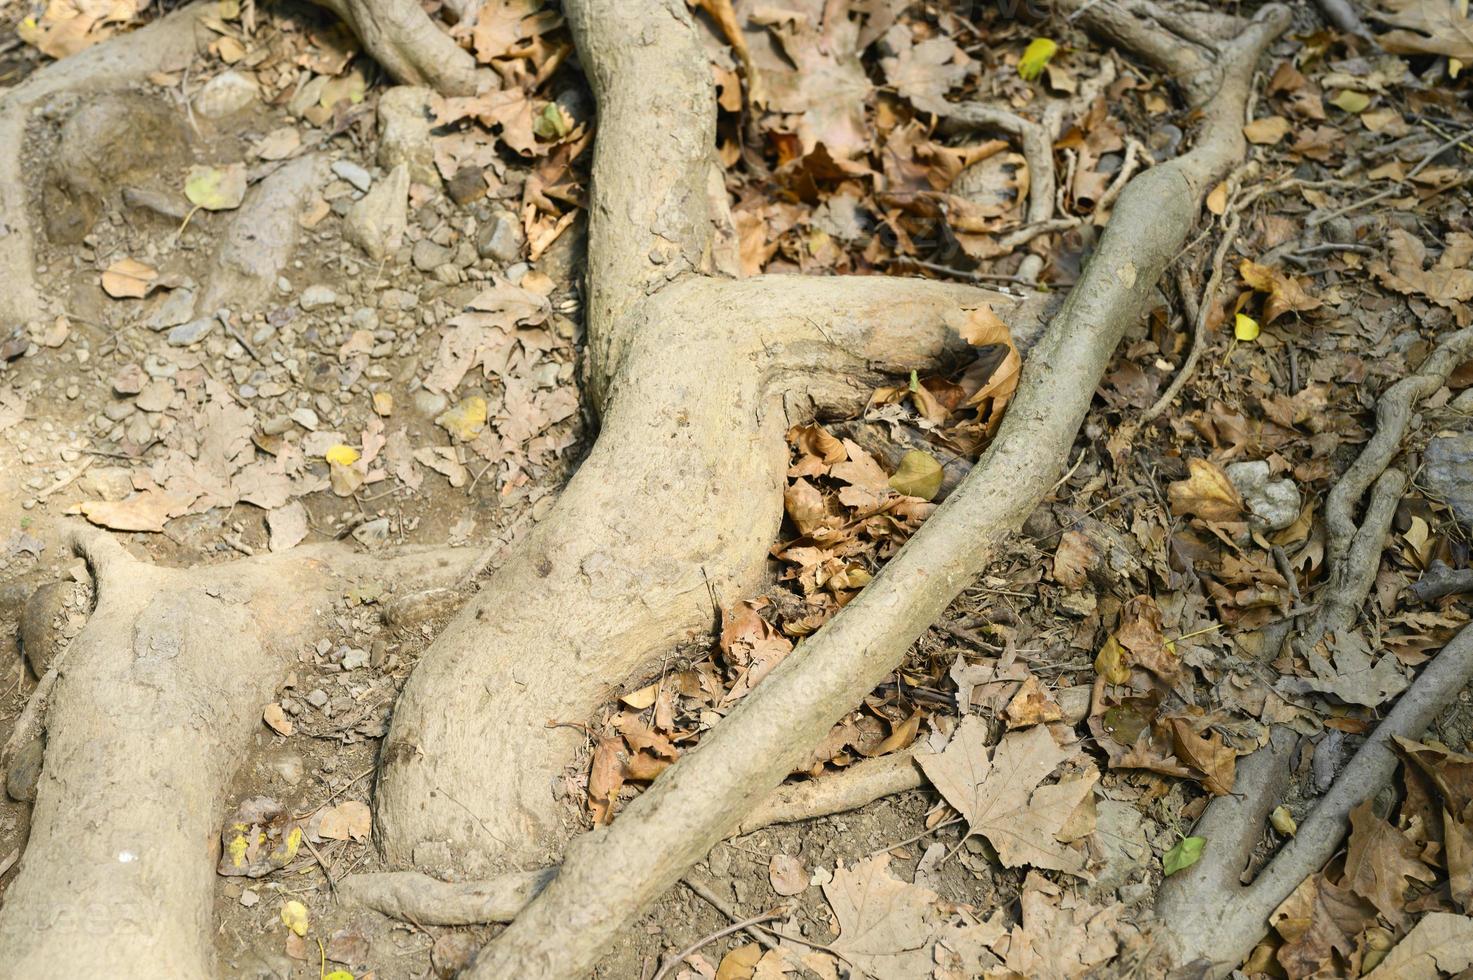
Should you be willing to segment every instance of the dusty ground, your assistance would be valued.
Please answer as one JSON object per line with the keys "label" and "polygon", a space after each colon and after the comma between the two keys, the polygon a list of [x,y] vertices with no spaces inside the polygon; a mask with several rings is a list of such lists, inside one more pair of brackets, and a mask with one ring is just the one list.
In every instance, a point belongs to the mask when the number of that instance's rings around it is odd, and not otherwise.
{"label": "dusty ground", "polygon": [[[486,247],[498,212],[521,210],[527,180],[546,164],[502,152],[476,199],[458,204],[440,187],[414,190],[404,243],[376,262],[343,237],[344,215],[363,191],[341,175],[383,182],[371,107],[385,85],[370,78],[365,103],[349,101],[313,121],[294,109],[284,67],[267,93],[215,118],[198,111],[200,94],[226,66],[207,57],[181,78],[163,78],[110,107],[59,100],[40,111],[24,151],[42,244],[36,271],[52,315],[0,329],[0,514],[0,738],[6,736],[32,685],[14,626],[33,587],[78,573],[59,536],[84,502],[118,501],[147,480],[186,479],[222,405],[263,459],[294,455],[293,492],[272,508],[202,496],[155,532],[118,533],[132,553],[178,567],[219,562],[270,548],[268,512],[302,504],[308,541],[355,536],[365,548],[417,543],[508,542],[542,515],[586,447],[590,423],[557,407],[576,401],[581,221],[572,221],[535,261]],[[1176,652],[1193,670],[1176,693],[1227,744],[1249,751],[1271,720],[1354,739],[1381,708],[1292,704],[1269,691],[1303,667],[1257,659],[1256,631],[1297,603],[1318,570],[1311,506],[1299,534],[1277,539],[1303,581],[1286,578],[1265,544],[1214,559],[1212,533],[1172,506],[1170,485],[1188,478],[1187,459],[1265,460],[1309,500],[1322,494],[1365,437],[1374,395],[1417,363],[1437,335],[1465,322],[1468,310],[1373,273],[1393,229],[1448,249],[1450,232],[1471,232],[1466,178],[1446,173],[1328,225],[1323,241],[1296,241],[1305,214],[1335,205],[1318,184],[1336,165],[1441,125],[1468,128],[1467,109],[1423,81],[1321,39],[1284,41],[1275,58],[1321,81],[1283,77],[1266,110],[1292,120],[1297,134],[1254,151],[1282,188],[1244,207],[1244,239],[1232,254],[1203,359],[1176,408],[1125,441],[1118,435],[1165,389],[1185,346],[1174,288],[1120,351],[1075,450],[1080,462],[1012,548],[917,646],[905,671],[852,719],[859,734],[818,765],[848,763],[915,716],[910,738],[940,746],[955,727],[957,678],[978,686],[967,705],[1001,737],[1001,710],[1029,675],[1057,698],[1094,683],[1096,656],[1131,595],[1154,593]],[[261,726],[228,802],[268,797],[302,821],[371,798],[373,762],[393,696],[452,607],[414,606],[388,621],[396,584],[370,581],[341,598],[337,627],[307,649],[278,701],[293,734]],[[742,918],[788,903],[775,929],[822,944],[835,938],[835,922],[820,887],[838,867],[889,852],[891,874],[932,887],[946,901],[1014,916],[1025,871],[1002,867],[980,836],[963,841],[954,813],[926,789],[804,825],[773,828],[719,845],[694,875]],[[286,128],[338,167],[313,192],[317,216],[261,309],[188,343],[147,325],[169,294],[121,300],[102,289],[101,273],[126,256],[180,281],[197,280],[231,212],[176,214],[123,200],[123,187],[174,194],[187,167],[245,162],[253,180],[274,168],[266,141]],[[334,878],[378,866],[362,835],[317,834],[315,845],[269,876],[219,879],[215,910],[223,973],[243,977],[320,977],[323,963],[383,978],[449,975],[492,931],[398,924],[328,902]],[[1416,463],[1431,436],[1470,428],[1465,379],[1431,399],[1406,447],[1418,484],[1403,503],[1370,610],[1381,646],[1411,667],[1468,617],[1455,600],[1418,608],[1401,595],[1433,558],[1466,567],[1469,539],[1449,510],[1447,480],[1428,485]],[[1082,845],[1096,876],[1081,893],[1143,922],[1168,851],[1205,800],[1198,779],[1107,768],[1095,798],[1095,834]],[[730,183],[752,246],[742,256],[773,271],[904,269],[901,245],[846,238],[858,193],[852,183],[795,193],[793,169],[744,168],[734,158]],[[521,355],[439,394],[426,388],[448,321],[489,284],[514,283],[548,299],[550,314]],[[1084,105],[1068,161],[1107,183],[1122,166],[1123,135],[1155,148],[1181,132],[1157,121],[1163,89],[1148,79],[1117,89],[1116,115]],[[601,977],[652,977],[661,956],[729,925],[731,919],[680,886],[607,957]],[[61,145],[66,122],[89,107],[120,133],[118,156],[98,165],[111,182],[85,238],[64,244],[66,207],[48,187],[80,165]],[[388,465],[346,495],[331,489],[325,449],[359,445],[382,424]],[[903,400],[877,407],[872,422],[931,434],[939,457],[976,444],[976,429],[940,424]],[[831,614],[841,590],[809,590],[791,566],[767,616],[778,625]],[[1127,559],[1077,582],[1060,572],[1058,554],[1067,531],[1118,547]],[[1045,281],[1064,288],[1105,218],[1077,205],[1082,224],[1058,236]],[[475,396],[485,399],[494,446],[470,447],[436,419]],[[1429,735],[1456,752],[1473,745],[1473,699],[1467,690]],[[1379,128],[1328,104],[1329,94],[1375,75]],[[9,873],[26,837],[27,804],[0,800],[0,865]],[[1254,287],[1236,270],[1282,245],[1292,286]],[[739,935],[707,944],[679,975],[712,976],[725,953],[751,940]],[[305,941],[286,934],[278,913],[286,898],[303,900],[314,916]],[[796,858],[809,883],[787,898],[776,892],[773,859]],[[973,172],[981,197],[1017,195],[1013,169]],[[26,47],[0,51],[0,84],[13,84],[37,63]],[[734,666],[714,648],[672,651],[671,669]],[[140,105],[165,107],[171,137],[141,140]],[[1078,723],[1078,750],[1103,760],[1107,728]],[[1264,323],[1257,342],[1233,341],[1233,314],[1243,308]],[[556,99],[576,122],[588,101],[575,82],[563,82]],[[1060,66],[1091,76],[1106,59],[1082,47]],[[974,239],[941,257],[971,267],[988,246]],[[1362,175],[1330,188],[1348,201],[1373,192]],[[983,274],[1011,276],[1017,256],[986,257]],[[893,541],[858,549],[855,562],[873,569]],[[1380,154],[1409,170],[1428,144]],[[587,777],[572,775],[567,804],[583,813]],[[1288,313],[1274,325],[1263,303],[1279,293]],[[883,138],[915,148],[890,118]],[[440,449],[441,473],[413,452]]]}

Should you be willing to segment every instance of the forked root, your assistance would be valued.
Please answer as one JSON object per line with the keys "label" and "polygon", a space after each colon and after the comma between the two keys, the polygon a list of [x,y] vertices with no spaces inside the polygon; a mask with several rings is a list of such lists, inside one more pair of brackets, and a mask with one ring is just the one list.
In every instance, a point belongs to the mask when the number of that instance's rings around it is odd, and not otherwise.
{"label": "forked root", "polygon": [[[1416,738],[1473,678],[1473,628],[1464,628],[1418,677],[1298,829],[1295,836],[1247,887],[1240,878],[1260,837],[1267,814],[1282,797],[1292,774],[1291,756],[1296,739],[1288,729],[1274,729],[1269,742],[1239,765],[1235,794],[1212,799],[1192,833],[1208,841],[1202,860],[1164,883],[1157,904],[1167,956],[1177,963],[1199,968],[1194,975],[1223,977],[1241,963],[1266,931],[1269,916],[1300,882],[1330,860],[1347,830],[1350,810],[1389,783],[1397,764],[1389,745],[1393,737]],[[1399,470],[1388,468],[1405,437],[1416,403],[1437,391],[1473,350],[1473,328],[1449,334],[1412,374],[1389,387],[1377,401],[1377,431],[1329,494],[1327,505],[1326,596],[1319,611],[1294,640],[1296,649],[1307,658],[1324,657],[1317,647],[1352,629],[1375,581],[1383,546],[1407,479]],[[1286,630],[1267,630],[1269,656],[1277,654]],[[1370,492],[1359,525],[1354,510]]]}
{"label": "forked root", "polygon": [[[337,883],[340,900],[372,909],[389,916],[422,925],[466,925],[510,921],[557,875],[556,865],[534,871],[510,872],[488,879],[448,882],[415,871],[351,874]],[[775,824],[798,822],[859,808],[875,800],[921,787],[925,781],[909,751],[861,762],[833,775],[781,786],[730,835],[742,836]]]}
{"label": "forked root", "polygon": [[380,561],[333,548],[312,548],[190,571],[153,566],[134,559],[101,531],[77,531],[72,544],[90,563],[97,601],[86,626],[65,650],[47,708],[45,753],[26,850],[0,913],[0,947],[5,950],[7,976],[44,979],[92,975],[137,980],[163,976],[212,976],[212,841],[217,840],[229,782],[267,703],[303,644],[325,628],[334,602],[353,582],[371,578],[425,586],[454,584],[476,557],[465,551],[418,552]]}
{"label": "forked root", "polygon": [[1417,738],[1473,678],[1473,627],[1465,627],[1433,660],[1354,757],[1287,844],[1248,886],[1240,880],[1263,830],[1268,811],[1281,800],[1293,773],[1294,732],[1282,728],[1272,731],[1270,743],[1239,764],[1234,795],[1215,798],[1191,833],[1208,841],[1199,863],[1163,882],[1156,906],[1168,955],[1179,965],[1193,967],[1191,976],[1224,977],[1246,958],[1266,931],[1269,917],[1306,877],[1322,868],[1334,855],[1347,831],[1350,811],[1388,784],[1398,764],[1390,745],[1394,737]]}
{"label": "forked root", "polygon": [[430,86],[445,95],[460,96],[476,94],[478,81],[477,65],[471,55],[456,44],[445,31],[438,27],[416,0],[312,0],[342,18],[373,57],[395,80],[405,84]]}
{"label": "forked root", "polygon": [[997,437],[975,470],[866,588],[793,656],[786,659],[687,755],[673,765],[609,827],[584,835],[569,844],[559,877],[478,956],[469,970],[470,977],[570,977],[584,974],[621,929],[678,879],[773,789],[828,728],[900,663],[911,643],[985,566],[998,542],[1018,527],[1057,479],[1114,346],[1137,316],[1194,222],[1203,194],[1245,151],[1241,125],[1258,56],[1289,23],[1286,9],[1270,6],[1220,53],[1216,93],[1202,108],[1203,124],[1194,150],[1133,179],[1121,195],[1098,251],[1023,368],[1022,380]]}

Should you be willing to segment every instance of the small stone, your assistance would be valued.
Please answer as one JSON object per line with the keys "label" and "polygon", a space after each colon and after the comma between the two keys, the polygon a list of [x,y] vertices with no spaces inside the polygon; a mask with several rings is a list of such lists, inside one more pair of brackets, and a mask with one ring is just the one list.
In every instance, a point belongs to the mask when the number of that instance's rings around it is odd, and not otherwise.
{"label": "small stone", "polygon": [[230,70],[217,76],[201,88],[194,100],[194,110],[206,118],[217,119],[232,115],[244,109],[259,99],[259,89],[254,81],[241,72]]}
{"label": "small stone", "polygon": [[315,707],[322,708],[327,704],[329,699],[327,693],[317,687],[307,694],[306,700]]}
{"label": "small stone", "polygon": [[387,90],[380,98],[377,109],[379,132],[377,162],[387,170],[403,165],[407,166],[412,181],[437,188],[441,182],[435,166],[431,137],[432,112],[429,106],[434,95],[429,89],[415,86],[399,86]]}
{"label": "small stone", "polygon": [[373,179],[367,170],[358,164],[345,160],[337,160],[332,163],[331,169],[334,174],[350,184],[358,190],[367,193],[373,184]]}
{"label": "small stone", "polygon": [[379,323],[378,312],[368,307],[362,307],[354,311],[350,319],[351,326],[355,329],[372,331],[377,330]]}
{"label": "small stone", "polygon": [[173,398],[175,389],[173,380],[167,379],[158,379],[149,382],[138,395],[135,401],[137,408],[149,412],[161,412],[167,409]]}
{"label": "small stone", "polygon": [[238,899],[240,905],[246,908],[254,907],[259,901],[259,896],[257,892],[249,889],[244,889],[241,893]]}
{"label": "small stone", "polygon": [[414,394],[413,399],[416,411],[428,418],[435,418],[445,411],[448,406],[448,399],[445,395],[429,391],[425,389],[421,389]]}
{"label": "small stone", "polygon": [[151,330],[160,331],[188,322],[194,317],[195,293],[189,289],[177,289],[170,292],[145,321],[145,325]]}
{"label": "small stone", "polygon": [[416,243],[412,251],[412,262],[417,269],[424,272],[432,272],[441,266],[450,262],[454,254],[452,250],[443,246],[439,245],[428,239],[423,239]]}
{"label": "small stone", "polygon": [[79,486],[84,492],[108,502],[115,502],[123,500],[133,492],[132,478],[129,469],[122,467],[93,467],[79,481]]}
{"label": "small stone", "polygon": [[408,168],[401,164],[392,171],[389,176],[350,208],[345,218],[344,237],[363,249],[369,257],[378,260],[399,247],[407,224],[407,206],[409,182]]}
{"label": "small stone", "polygon": [[304,289],[298,301],[300,307],[305,311],[314,311],[326,307],[331,306],[337,302],[337,294],[331,287],[321,284],[314,284]]}
{"label": "small stone", "polygon": [[120,395],[134,395],[140,392],[146,382],[144,371],[136,364],[127,364],[112,379],[113,390]]}
{"label": "small stone", "polygon": [[342,668],[346,671],[356,670],[367,665],[369,660],[368,651],[356,648],[349,648],[344,654],[341,663]]}
{"label": "small stone", "polygon": [[1279,530],[1288,527],[1298,518],[1301,505],[1300,491],[1291,479],[1272,480],[1269,464],[1265,461],[1249,461],[1230,464],[1225,469],[1227,477],[1243,498],[1250,511],[1254,523],[1262,529]]}
{"label": "small stone", "polygon": [[216,324],[216,318],[212,316],[200,318],[172,328],[166,336],[167,343],[171,346],[183,347],[199,342],[212,332]]}
{"label": "small stone", "polygon": [[476,247],[480,257],[508,264],[518,261],[521,257],[525,237],[520,221],[509,211],[497,211],[478,229]]}
{"label": "small stone", "polygon": [[447,193],[456,204],[463,206],[470,204],[486,196],[488,189],[481,168],[462,168],[447,184]]}
{"label": "small stone", "polygon": [[311,407],[302,407],[293,411],[289,417],[301,427],[310,431],[316,431],[321,423],[318,415]]}
{"label": "small stone", "polygon": [[387,516],[360,524],[352,533],[355,540],[367,547],[377,547],[386,543],[389,537],[390,523]]}
{"label": "small stone", "polygon": [[383,291],[379,298],[381,308],[387,310],[412,310],[418,305],[418,298],[414,293],[404,290],[391,288]]}

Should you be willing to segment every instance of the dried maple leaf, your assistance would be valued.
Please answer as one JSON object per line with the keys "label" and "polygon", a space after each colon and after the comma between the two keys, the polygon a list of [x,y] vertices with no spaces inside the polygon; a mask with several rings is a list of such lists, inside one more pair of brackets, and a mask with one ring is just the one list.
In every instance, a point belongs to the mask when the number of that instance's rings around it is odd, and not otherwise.
{"label": "dried maple leaf", "polygon": [[1009,728],[1014,729],[1052,722],[1060,721],[1063,716],[1061,708],[1049,693],[1042,688],[1036,677],[1030,674],[1009,703],[1004,713]]}
{"label": "dried maple leaf", "polygon": [[884,43],[895,55],[880,60],[886,77],[899,93],[920,110],[942,114],[950,109],[944,95],[965,78],[970,60],[951,38],[943,35],[928,38],[916,44],[909,25],[897,24],[885,34]]}
{"label": "dried maple leaf", "polygon": [[1203,786],[1215,795],[1227,795],[1233,792],[1237,751],[1223,742],[1221,735],[1203,736],[1185,719],[1172,717],[1169,723],[1171,728],[1175,755],[1203,775]]}
{"label": "dried maple leaf", "polygon": [[1087,535],[1078,531],[1067,531],[1062,535],[1054,556],[1053,577],[1057,583],[1069,589],[1082,589],[1087,582],[1087,572],[1098,563],[1100,556],[1098,549]]}
{"label": "dried maple leaf", "polygon": [[1374,910],[1346,887],[1329,882],[1321,873],[1306,878],[1272,914],[1269,921],[1285,942],[1277,952],[1277,960],[1290,977],[1310,977],[1334,969],[1336,954],[1347,960],[1355,950],[1355,937],[1375,921]]}
{"label": "dried maple leaf", "polygon": [[1130,655],[1130,661],[1169,681],[1176,676],[1180,668],[1180,658],[1168,648],[1162,630],[1162,614],[1154,599],[1145,594],[1130,599],[1122,609],[1118,626],[1114,634],[1115,639]]}
{"label": "dried maple leaf", "polygon": [[1093,905],[1076,894],[1068,893],[1036,872],[1029,872],[1020,899],[1023,921],[1001,942],[993,943],[993,949],[1002,956],[1011,976],[1029,977],[1035,980],[1067,980],[1096,975],[1096,969],[1116,957],[1123,940],[1133,936],[1133,928],[1121,920],[1125,907],[1119,903],[1103,907]]}
{"label": "dried maple leaf", "polygon": [[1369,900],[1386,919],[1395,924],[1405,923],[1404,903],[1409,879],[1431,882],[1437,876],[1420,858],[1418,846],[1396,828],[1373,812],[1369,798],[1350,812],[1351,834],[1345,863],[1344,884],[1356,893]]}
{"label": "dried maple leaf", "polygon": [[1381,258],[1370,263],[1370,269],[1383,284],[1404,294],[1420,294],[1444,307],[1451,309],[1473,298],[1473,270],[1469,267],[1473,254],[1473,236],[1455,231],[1449,234],[1446,248],[1434,264],[1425,269],[1427,249],[1419,238],[1401,229],[1394,229],[1387,234],[1391,257],[1389,265]]}
{"label": "dried maple leaf", "polygon": [[1307,312],[1323,306],[1323,300],[1309,295],[1299,281],[1267,266],[1245,259],[1240,264],[1239,271],[1242,278],[1255,291],[1267,294],[1261,319],[1264,324],[1271,323],[1286,312]]}
{"label": "dried maple leaf", "polygon": [[1207,521],[1222,522],[1240,520],[1245,512],[1243,500],[1222,469],[1209,460],[1194,458],[1188,461],[1189,475],[1187,479],[1168,484],[1168,496],[1172,514],[1177,516],[1194,515]]}
{"label": "dried maple leaf", "polygon": [[937,894],[930,889],[901,881],[888,874],[889,854],[878,854],[847,869],[841,864],[823,890],[839,924],[840,936],[831,945],[848,961],[876,980],[903,980],[930,975],[938,922]]}
{"label": "dried maple leaf", "polygon": [[1398,29],[1376,35],[1376,43],[1385,50],[1397,54],[1439,55],[1473,63],[1473,24],[1467,5],[1449,0],[1380,0],[1379,9],[1371,14],[1376,19],[1392,25]]}
{"label": "dried maple leaf", "polygon": [[1312,650],[1306,657],[1315,676],[1302,682],[1308,689],[1331,694],[1348,703],[1374,707],[1402,692],[1409,683],[1401,671],[1394,656],[1384,655],[1373,663],[1372,653],[1364,638],[1354,631],[1346,631],[1328,636],[1333,661]]}
{"label": "dried maple leaf", "polygon": [[1473,918],[1442,912],[1433,912],[1423,917],[1411,931],[1372,972],[1366,975],[1365,980],[1433,980],[1441,975],[1458,974],[1473,965]]}
{"label": "dried maple leaf", "polygon": [[1094,771],[1072,782],[1039,786],[1070,754],[1059,747],[1046,727],[1038,726],[1006,734],[990,757],[987,752],[985,723],[973,715],[964,719],[942,753],[918,756],[924,772],[942,795],[967,821],[969,834],[983,834],[993,846],[1002,862],[1011,868],[1026,865],[1078,874],[1084,869],[1083,854],[1060,842],[1058,835],[1099,777]]}

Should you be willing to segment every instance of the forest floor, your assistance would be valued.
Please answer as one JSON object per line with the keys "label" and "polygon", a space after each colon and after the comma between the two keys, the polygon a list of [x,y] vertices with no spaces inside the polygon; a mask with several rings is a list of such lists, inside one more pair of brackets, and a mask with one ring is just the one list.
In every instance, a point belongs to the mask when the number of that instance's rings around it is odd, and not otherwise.
{"label": "forest floor", "polygon": [[[1114,359],[1059,486],[992,567],[913,648],[906,666],[839,725],[797,779],[894,751],[960,751],[974,738],[1025,759],[1060,753],[1031,784],[999,789],[1022,811],[1040,778],[1093,784],[1028,863],[957,815],[967,804],[928,786],[825,819],[767,829],[719,844],[693,876],[741,919],[772,911],[771,928],[822,945],[860,923],[890,975],[967,976],[965,954],[853,899],[884,892],[893,912],[925,888],[997,925],[991,952],[1046,976],[1081,976],[1140,943],[1163,868],[1211,794],[1231,791],[1234,763],[1282,723],[1306,736],[1300,794],[1282,802],[1297,820],[1424,661],[1470,619],[1462,594],[1422,602],[1408,589],[1435,565],[1473,566],[1473,364],[1424,402],[1402,452],[1411,482],[1386,541],[1357,656],[1315,664],[1262,647],[1263,629],[1315,606],[1324,552],[1323,496],[1372,430],[1375,398],[1469,318],[1473,292],[1468,83],[1433,55],[1388,52],[1324,29],[1306,8],[1266,64],[1247,166],[1210,197],[1202,228]],[[596,430],[580,408],[582,193],[595,119],[557,16],[529,1],[494,4],[470,42],[521,101],[411,99],[386,107],[390,84],[327,15],[283,4],[219,22],[210,53],[136,91],[43,104],[24,146],[46,319],[0,326],[0,741],[7,737],[35,682],[16,624],[31,592],[49,582],[62,637],[86,619],[85,575],[62,541],[68,523],[90,519],[149,561],[185,567],[346,537],[368,550],[418,544],[509,544],[544,515]],[[733,50],[709,23],[721,142],[744,272],[909,274],[984,280],[1009,288],[1028,250],[1043,258],[1042,287],[1067,289],[1100,233],[1121,177],[1177,153],[1187,125],[1162,81],[1058,22],[963,17],[942,5],[793,3],[787,21],[735,4],[752,57],[770,83],[765,110],[745,102]],[[865,417],[794,430],[787,519],[774,542],[772,588],[723,613],[719,639],[672,650],[660,676],[637,678],[587,724],[587,756],[556,789],[587,824],[607,820],[869,580],[975,459],[1006,400],[985,386],[1009,351],[1003,343],[977,364],[876,392]],[[331,902],[335,879],[379,867],[367,825],[377,748],[398,690],[459,595],[403,595],[393,582],[365,581],[338,599],[337,626],[304,650],[241,763],[228,806],[277,834],[296,822],[311,845],[283,864],[219,876],[215,910],[220,968],[227,977],[309,977],[336,968],[382,978],[449,976],[496,928],[405,924]],[[1468,912],[1470,868],[1434,843],[1473,830],[1473,809],[1443,817],[1416,786],[1359,817],[1350,850],[1401,868],[1393,886],[1366,889],[1336,864],[1322,881],[1351,895],[1330,939],[1289,910],[1263,953],[1291,976],[1352,973],[1432,910]],[[252,309],[199,317],[185,310],[248,188],[313,153],[320,156],[289,266]],[[1014,248],[1001,243],[1023,224],[1029,173],[1016,148],[990,134],[936,130],[927,112],[937,101],[986,100],[1062,123],[1054,144],[1063,227]],[[600,966],[600,977],[651,977],[664,957],[732,924],[726,913],[679,886]],[[845,961],[785,939],[772,953],[737,932],[691,953],[672,977],[837,976]],[[1448,772],[1467,773],[1473,746],[1473,697],[1465,690],[1424,739]],[[27,839],[26,774],[13,772],[0,808],[0,896]],[[405,227],[355,218],[354,203],[391,184],[396,160],[412,159]],[[430,110],[439,124],[420,144],[383,149],[390,115]],[[1202,305],[1202,355],[1174,403],[1145,420],[1190,350],[1197,306]],[[31,45],[0,48],[0,85],[14,85],[43,61]],[[1021,77],[1018,61],[1038,36],[1059,44],[1036,79]],[[284,927],[280,910],[295,899],[312,915],[305,938]],[[1206,286],[1222,235],[1220,286]]]}

